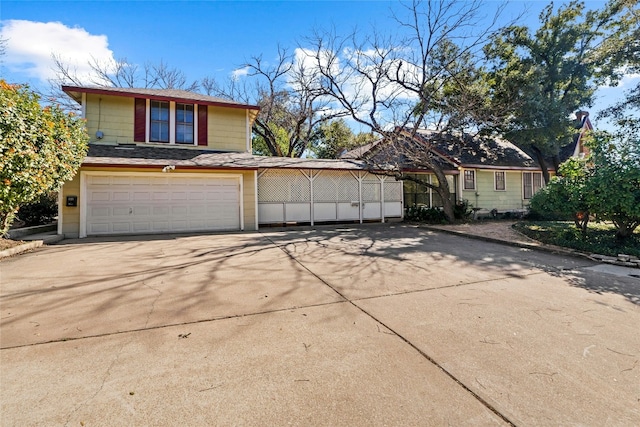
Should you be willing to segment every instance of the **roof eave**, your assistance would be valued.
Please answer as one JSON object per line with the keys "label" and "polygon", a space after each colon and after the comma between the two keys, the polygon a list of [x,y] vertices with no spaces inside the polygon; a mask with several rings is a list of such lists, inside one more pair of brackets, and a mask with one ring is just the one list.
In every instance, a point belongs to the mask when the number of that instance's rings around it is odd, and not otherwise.
{"label": "roof eave", "polygon": [[120,96],[134,98],[141,98],[157,100],[163,100],[180,102],[192,104],[206,105],[230,108],[260,111],[260,107],[253,105],[228,102],[230,103],[222,102],[210,101],[193,99],[163,95],[159,95],[147,94],[124,91],[120,91],[116,89],[104,89],[97,87],[93,88],[76,86],[63,85],[61,90],[73,98],[76,102],[81,103],[81,94],[83,93],[103,95]]}

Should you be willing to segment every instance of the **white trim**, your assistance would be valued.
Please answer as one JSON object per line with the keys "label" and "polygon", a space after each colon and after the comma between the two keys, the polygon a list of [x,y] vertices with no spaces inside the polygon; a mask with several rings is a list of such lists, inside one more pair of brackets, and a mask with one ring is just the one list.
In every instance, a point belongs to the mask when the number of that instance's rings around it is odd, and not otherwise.
{"label": "white trim", "polygon": [[176,145],[176,140],[175,136],[176,128],[176,101],[169,101],[169,144]]}
{"label": "white trim", "polygon": [[[87,234],[86,230],[87,226],[86,221],[87,206],[86,187],[86,176],[110,176],[117,175],[134,177],[147,176],[166,176],[166,173],[160,172],[123,172],[101,171],[80,171],[80,223],[79,238],[86,238]],[[223,178],[237,178],[239,185],[239,218],[240,230],[244,232],[244,203],[243,174],[223,173],[188,173],[173,172],[171,175],[185,177],[195,177],[204,178],[208,177]]]}
{"label": "white trim", "polygon": [[[494,191],[499,192],[506,192],[507,190],[507,178],[506,171],[494,171]],[[498,172],[503,174],[503,178],[504,188],[502,189],[498,189],[497,186],[497,176]]]}
{"label": "white trim", "polygon": [[86,180],[86,175],[91,172],[84,171],[80,171],[80,194],[79,213],[80,217],[79,238],[83,238],[87,237],[86,228],[86,215],[87,211],[86,190],[85,186]]}
{"label": "white trim", "polygon": [[254,169],[254,189],[255,193],[254,197],[255,205],[255,216],[254,214],[255,222],[255,230],[257,231],[259,228],[259,220],[258,216],[259,214],[258,193],[258,171]]}
{"label": "white trim", "polygon": [[[462,190],[465,191],[476,191],[477,189],[477,177],[476,170],[474,169],[463,169],[462,172],[462,184],[463,182]],[[465,186],[466,182],[466,172],[472,172],[473,174],[473,186],[472,188],[468,188]]]}
{"label": "white trim", "polygon": [[382,176],[379,177],[380,183],[380,193],[381,213],[381,222],[384,223],[385,221],[385,207],[384,188],[384,184],[386,177]]}
{"label": "white trim", "polygon": [[193,104],[194,107],[193,112],[194,116],[193,121],[193,142],[195,146],[198,146],[199,137],[198,132],[198,115],[199,117],[198,110],[198,104]]}
{"label": "white trim", "polygon": [[145,141],[146,143],[150,143],[150,109],[151,109],[150,104],[151,100],[146,98],[145,103],[146,101],[145,116]]}
{"label": "white trim", "polygon": [[[244,175],[241,174],[237,175],[239,182],[239,208],[240,230],[244,232],[244,201],[243,180],[243,176]],[[219,177],[221,176],[216,174],[218,178]],[[195,174],[198,175],[203,175],[201,174]]]}

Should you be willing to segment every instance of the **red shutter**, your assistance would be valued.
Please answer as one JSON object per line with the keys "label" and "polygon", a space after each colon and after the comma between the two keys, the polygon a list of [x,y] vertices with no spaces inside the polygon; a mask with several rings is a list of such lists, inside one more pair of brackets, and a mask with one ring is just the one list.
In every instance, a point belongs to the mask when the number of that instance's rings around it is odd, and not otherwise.
{"label": "red shutter", "polygon": [[198,146],[208,146],[208,134],[207,136],[208,128],[208,109],[206,105],[198,105]]}
{"label": "red shutter", "polygon": [[135,106],[134,129],[134,142],[146,142],[146,99],[140,98],[135,98]]}

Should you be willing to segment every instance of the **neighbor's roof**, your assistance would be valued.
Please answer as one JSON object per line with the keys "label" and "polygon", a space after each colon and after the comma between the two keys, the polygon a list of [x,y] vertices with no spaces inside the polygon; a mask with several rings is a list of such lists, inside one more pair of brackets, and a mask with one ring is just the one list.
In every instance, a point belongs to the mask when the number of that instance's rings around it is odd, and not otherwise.
{"label": "neighbor's roof", "polygon": [[354,160],[305,159],[280,157],[255,156],[249,153],[226,152],[170,147],[153,147],[130,144],[111,145],[95,144],[90,144],[88,153],[83,162],[84,166],[154,167],[154,166],[163,167],[169,165],[188,168],[210,168],[255,170],[265,168],[296,169],[366,170],[365,162]]}
{"label": "neighbor's roof", "polygon": [[[461,137],[428,130],[417,130],[415,137],[415,144],[421,143],[430,148],[433,153],[437,155],[436,161],[445,169],[449,169],[453,166],[488,168],[536,168],[537,164],[530,156],[509,141],[496,137],[465,136]],[[395,149],[386,147],[383,142],[379,141],[362,146],[345,153],[340,157],[347,159],[369,159],[375,161],[377,157],[379,162],[384,161],[386,149],[390,151],[386,155],[394,155],[403,168],[409,169],[420,165],[411,165],[409,158],[403,151],[410,150],[410,140],[401,139],[402,146]],[[410,135],[408,130],[405,135]]]}
{"label": "neighbor's roof", "polygon": [[477,136],[466,135],[462,137],[428,130],[419,130],[416,135],[420,140],[431,145],[437,153],[459,165],[467,167],[499,167],[530,168],[539,166],[532,158],[512,143],[499,137]]}
{"label": "neighbor's roof", "polygon": [[216,97],[179,89],[167,89],[133,88],[103,87],[94,86],[88,87],[63,85],[62,90],[74,99],[76,102],[81,103],[82,93],[98,94],[131,97],[143,97],[156,100],[174,101],[181,102],[196,102],[200,104],[216,106],[223,106],[233,108],[238,108],[255,110],[259,110],[259,106],[244,104],[218,97]]}

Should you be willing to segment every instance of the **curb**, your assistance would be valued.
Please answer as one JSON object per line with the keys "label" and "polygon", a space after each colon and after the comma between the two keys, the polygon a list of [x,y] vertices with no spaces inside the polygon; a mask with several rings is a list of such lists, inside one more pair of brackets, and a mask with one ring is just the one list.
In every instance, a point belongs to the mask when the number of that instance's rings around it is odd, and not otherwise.
{"label": "curb", "polygon": [[52,245],[57,243],[64,239],[64,235],[54,234],[56,235],[49,235],[45,236],[41,239],[34,240],[25,242],[19,245],[15,246],[11,248],[0,251],[0,259],[20,254],[29,251],[36,249],[45,245]]}
{"label": "curb", "polygon": [[600,263],[600,261],[588,254],[575,250],[556,246],[546,245],[542,243],[533,243],[519,242],[478,235],[470,234],[466,232],[457,230],[453,230],[426,225],[421,225],[418,227],[434,231],[438,231],[461,237],[463,237],[495,243],[503,244],[528,249],[539,250],[545,252],[572,256],[586,258],[592,261]]}
{"label": "curb", "polygon": [[24,243],[20,245],[7,249],[0,251],[0,259],[8,257],[32,250],[42,246],[44,244],[43,240],[35,240],[33,241]]}

